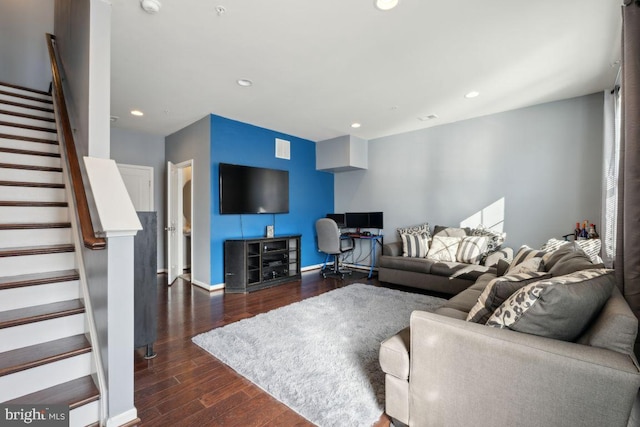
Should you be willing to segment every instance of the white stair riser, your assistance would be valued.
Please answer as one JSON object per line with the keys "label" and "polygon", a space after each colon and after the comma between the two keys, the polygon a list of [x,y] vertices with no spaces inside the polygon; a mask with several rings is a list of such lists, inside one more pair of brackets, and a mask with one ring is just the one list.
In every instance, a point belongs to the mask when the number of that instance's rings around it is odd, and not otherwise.
{"label": "white stair riser", "polygon": [[9,400],[66,382],[88,375],[92,374],[92,353],[88,353],[51,363],[0,377],[0,402]]}
{"label": "white stair riser", "polygon": [[12,102],[17,102],[23,104],[40,108],[53,109],[52,104],[45,102],[36,101],[22,98],[10,95],[0,94],[0,100],[4,100]]}
{"label": "white stair riser", "polygon": [[61,172],[53,172],[22,169],[0,168],[0,181],[7,181],[30,182],[50,183],[61,184],[63,183],[62,174]]}
{"label": "white stair riser", "polygon": [[52,245],[59,244],[69,244],[73,243],[71,231],[71,228],[44,228],[42,229],[28,229],[6,230],[0,230],[0,248],[7,248],[23,246]]}
{"label": "white stair riser", "polygon": [[51,222],[69,222],[69,209],[66,207],[22,207],[0,206],[0,223],[18,223]]}
{"label": "white stair riser", "polygon": [[66,202],[66,194],[64,188],[48,188],[32,187],[10,186],[1,186],[2,199],[6,201],[29,201],[52,202]]}
{"label": "white stair riser", "polygon": [[[0,121],[2,121],[32,126],[48,128],[49,129],[56,129],[56,123],[46,120],[40,120],[24,117],[7,114],[0,113]],[[0,111],[4,110],[0,104]]]}
{"label": "white stair riser", "polygon": [[81,291],[78,279],[72,281],[62,282],[28,286],[7,289],[0,291],[0,311],[16,309],[31,306],[47,304],[62,301],[72,300],[81,298]]}
{"label": "white stair riser", "polygon": [[86,333],[85,318],[85,314],[77,314],[72,316],[66,316],[54,319],[22,325],[10,328],[0,329],[0,352],[10,351],[15,349],[38,344],[77,335]]}
{"label": "white stair riser", "polygon": [[98,400],[79,407],[74,409],[70,411],[69,416],[69,427],[82,427],[94,424],[98,422],[100,418],[100,401]]}
{"label": "white stair riser", "polygon": [[18,136],[37,138],[56,141],[57,139],[57,135],[51,132],[45,131],[26,129],[21,128],[12,126],[6,126],[0,125],[0,133]]}
{"label": "white stair riser", "polygon": [[34,151],[52,153],[59,153],[59,145],[57,144],[42,143],[29,141],[17,140],[10,139],[4,138],[0,138],[0,147]]}
{"label": "white stair riser", "polygon": [[75,253],[70,252],[68,253],[60,253],[36,255],[32,255],[5,257],[0,257],[0,270],[4,276],[11,276],[24,274],[41,273],[52,271],[72,269],[76,269]]}
{"label": "white stair riser", "polygon": [[50,100],[52,99],[51,95],[46,95],[37,93],[30,91],[12,87],[1,84],[0,85],[0,90],[4,91],[5,92],[9,92],[15,94],[24,95],[28,96],[42,99],[46,100]]}
{"label": "white stair riser", "polygon": [[37,166],[56,167],[61,167],[61,161],[60,157],[54,157],[34,155],[17,154],[13,153],[0,152],[0,162],[6,163]]}
{"label": "white stair riser", "polygon": [[19,113],[28,114],[40,117],[49,118],[54,118],[54,113],[37,110],[5,104],[0,103],[0,109]]}

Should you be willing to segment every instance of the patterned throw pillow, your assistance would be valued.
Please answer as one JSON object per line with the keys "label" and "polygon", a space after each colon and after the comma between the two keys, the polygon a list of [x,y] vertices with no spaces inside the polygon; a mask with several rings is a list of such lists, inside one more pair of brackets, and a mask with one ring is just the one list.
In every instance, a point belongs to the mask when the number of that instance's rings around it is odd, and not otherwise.
{"label": "patterned throw pillow", "polygon": [[424,234],[401,234],[401,237],[403,249],[403,257],[411,257],[424,258],[426,255],[429,248],[428,245],[428,235],[423,233]]}
{"label": "patterned throw pillow", "polygon": [[501,246],[504,242],[506,237],[506,233],[502,232],[498,232],[490,229],[484,228],[483,224],[479,226],[471,231],[471,236],[487,236],[488,240],[486,253],[491,253],[497,251]]}
{"label": "patterned throw pillow", "polygon": [[552,252],[567,244],[570,244],[571,242],[554,238],[550,238],[541,248],[541,250],[543,250],[547,252]]}
{"label": "patterned throw pillow", "polygon": [[599,255],[601,250],[601,239],[589,239],[587,240],[578,240],[574,242],[591,258],[592,262],[597,263],[603,262]]}
{"label": "patterned throw pillow", "polygon": [[544,266],[543,262],[543,258],[539,257],[534,257],[536,258],[531,258],[527,260],[520,263],[509,270],[509,274],[511,275],[515,274],[526,273],[542,271]]}
{"label": "patterned throw pillow", "polygon": [[456,259],[458,262],[470,264],[479,264],[482,257],[486,251],[488,238],[484,236],[468,236],[463,238],[458,248],[456,255]]}
{"label": "patterned throw pillow", "polygon": [[519,264],[529,259],[534,258],[542,258],[546,252],[541,250],[537,250],[524,245],[518,251],[514,257],[506,274],[509,274],[511,270],[515,268]]}
{"label": "patterned throw pillow", "polygon": [[455,262],[458,248],[462,239],[461,237],[456,237],[434,236],[431,245],[427,254],[427,258],[438,261]]}
{"label": "patterned throw pillow", "polygon": [[429,224],[425,222],[425,223],[418,225],[407,227],[397,228],[397,231],[400,236],[403,234],[427,234],[429,241],[431,238],[431,234],[429,228]]}
{"label": "patterned throw pillow", "polygon": [[529,272],[531,273],[512,274],[495,278],[489,282],[468,314],[466,320],[482,324],[486,323],[496,309],[508,298],[516,291],[524,286],[533,282],[545,279],[550,278],[550,274],[543,272]]}
{"label": "patterned throw pillow", "polygon": [[613,270],[603,269],[593,269],[580,271],[570,274],[528,284],[511,295],[489,318],[485,325],[500,328],[506,328],[517,331],[550,338],[568,341],[573,341],[579,337],[608,300],[615,285],[615,276]]}

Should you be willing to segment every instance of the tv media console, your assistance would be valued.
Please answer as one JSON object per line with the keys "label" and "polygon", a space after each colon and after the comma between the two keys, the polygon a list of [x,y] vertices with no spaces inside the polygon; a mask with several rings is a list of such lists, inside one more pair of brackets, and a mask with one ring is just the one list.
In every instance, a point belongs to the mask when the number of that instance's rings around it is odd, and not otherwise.
{"label": "tv media console", "polygon": [[290,235],[270,238],[233,239],[224,241],[225,292],[234,293],[245,293],[301,279],[300,250],[300,235]]}

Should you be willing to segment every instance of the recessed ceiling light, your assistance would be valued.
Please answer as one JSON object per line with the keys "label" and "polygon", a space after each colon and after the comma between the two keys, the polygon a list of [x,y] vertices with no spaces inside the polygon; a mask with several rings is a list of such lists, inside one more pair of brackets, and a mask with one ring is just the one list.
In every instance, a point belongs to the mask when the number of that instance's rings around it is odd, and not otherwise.
{"label": "recessed ceiling light", "polygon": [[465,94],[465,98],[469,99],[474,98],[478,96],[479,96],[479,92],[475,91],[472,91]]}
{"label": "recessed ceiling light", "polygon": [[375,0],[374,4],[377,9],[384,11],[390,10],[394,8],[398,5],[399,1],[400,0]]}
{"label": "recessed ceiling light", "polygon": [[237,84],[243,87],[248,87],[252,86],[253,82],[251,80],[247,79],[238,79],[237,82]]}
{"label": "recessed ceiling light", "polygon": [[142,111],[138,110],[131,110],[130,114],[136,116],[142,116],[145,114]]}
{"label": "recessed ceiling light", "polygon": [[351,127],[354,128],[359,128],[362,126],[360,125],[362,124],[355,122],[351,124]]}

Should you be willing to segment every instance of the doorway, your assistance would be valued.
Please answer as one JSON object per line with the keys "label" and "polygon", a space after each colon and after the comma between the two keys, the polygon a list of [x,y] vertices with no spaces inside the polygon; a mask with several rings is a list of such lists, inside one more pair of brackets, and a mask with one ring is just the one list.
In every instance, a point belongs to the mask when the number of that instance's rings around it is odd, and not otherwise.
{"label": "doorway", "polygon": [[168,186],[167,209],[167,250],[168,272],[168,285],[172,284],[179,277],[191,281],[193,267],[193,242],[191,237],[194,233],[193,226],[193,159],[176,164],[168,161]]}

